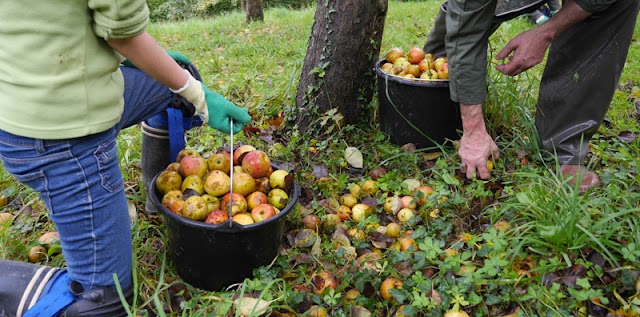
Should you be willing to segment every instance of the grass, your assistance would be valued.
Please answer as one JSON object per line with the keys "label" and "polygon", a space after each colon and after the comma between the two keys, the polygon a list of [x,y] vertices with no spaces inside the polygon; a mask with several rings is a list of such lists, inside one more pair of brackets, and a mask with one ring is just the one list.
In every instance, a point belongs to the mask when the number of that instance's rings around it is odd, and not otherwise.
{"label": "grass", "polygon": [[[296,180],[303,190],[297,206],[289,215],[281,255],[270,265],[255,269],[253,278],[221,292],[202,291],[182,282],[166,252],[167,234],[161,218],[138,213],[133,229],[136,264],[137,297],[131,313],[164,316],[239,316],[232,302],[242,293],[271,302],[272,316],[312,316],[310,306],[326,308],[329,316],[365,315],[363,309],[375,316],[392,316],[402,306],[406,316],[441,316],[446,309],[458,308],[476,316],[587,316],[633,316],[640,313],[640,299],[636,285],[640,275],[640,216],[639,138],[624,138],[624,132],[639,133],[638,115],[640,51],[638,23],[621,84],[603,126],[591,142],[590,164],[600,174],[604,189],[581,195],[556,174],[557,163],[540,155],[533,119],[542,64],[512,79],[489,70],[489,95],[485,108],[488,126],[502,151],[489,181],[463,179],[454,149],[443,147],[439,155],[406,149],[390,143],[387,137],[378,131],[377,100],[359,125],[340,126],[328,115],[313,128],[333,131],[322,139],[300,134],[274,122],[291,114],[315,10],[270,9],[265,12],[265,22],[246,25],[244,16],[237,12],[206,20],[196,19],[178,23],[154,23],[148,30],[167,48],[185,53],[197,64],[205,83],[237,104],[249,108],[262,137],[243,134],[236,136],[236,141],[253,144],[268,151],[275,160],[296,163]],[[384,213],[377,213],[358,223],[345,221],[345,230],[363,230],[367,240],[322,227],[317,233],[318,241],[313,248],[298,247],[289,242],[302,227],[301,218],[310,213],[326,218],[326,204],[346,192],[349,185],[371,178],[367,172],[380,166],[388,172],[376,182],[381,193],[411,194],[402,180],[413,178],[432,187],[435,191],[419,209],[419,222],[406,224],[402,230],[417,242],[415,252],[401,250],[396,243],[375,235],[375,227],[391,221]],[[0,257],[26,262],[26,253],[44,231],[55,230],[37,196],[2,170],[0,184],[11,202],[2,210],[15,216],[13,222],[0,227]],[[422,47],[441,2],[390,2],[381,49]],[[118,141],[127,194],[133,206],[142,209],[145,195],[139,178],[140,134],[136,127],[123,132]],[[197,128],[188,132],[188,146],[203,151],[214,149],[229,141],[227,136],[207,128]],[[493,54],[516,34],[531,27],[523,18],[505,23],[491,39]],[[311,291],[312,274],[324,270],[331,272],[339,282],[337,289],[317,294]],[[364,155],[364,171],[350,170],[342,152],[348,146],[356,146]],[[403,288],[392,291],[393,299],[383,301],[377,293],[381,282],[390,275],[403,280]],[[64,266],[64,258],[53,250],[42,264]],[[361,256],[367,252],[381,255],[378,260],[365,261]],[[360,295],[351,297],[354,288]]]}

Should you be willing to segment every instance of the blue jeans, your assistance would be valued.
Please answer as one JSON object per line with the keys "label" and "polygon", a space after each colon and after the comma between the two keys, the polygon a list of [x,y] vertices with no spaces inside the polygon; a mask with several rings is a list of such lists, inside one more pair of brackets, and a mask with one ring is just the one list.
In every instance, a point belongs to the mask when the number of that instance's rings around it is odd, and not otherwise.
{"label": "blue jeans", "polygon": [[152,79],[137,69],[121,67],[125,81],[124,97],[125,103],[124,112],[119,123],[107,131],[73,139],[47,140],[22,137],[0,130],[0,157],[7,171],[39,193],[49,212],[50,217],[59,232],[62,250],[71,280],[78,281],[87,291],[96,287],[114,285],[113,274],[116,274],[123,289],[132,286],[132,244],[130,223],[122,176],[117,155],[116,137],[121,130],[161,113],[167,106],[173,95],[168,88]]}

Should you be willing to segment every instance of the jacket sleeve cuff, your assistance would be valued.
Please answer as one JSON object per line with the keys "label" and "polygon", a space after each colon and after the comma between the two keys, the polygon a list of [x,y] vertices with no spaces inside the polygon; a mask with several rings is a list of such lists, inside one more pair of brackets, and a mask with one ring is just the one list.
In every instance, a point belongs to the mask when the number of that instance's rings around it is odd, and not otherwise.
{"label": "jacket sleeve cuff", "polygon": [[[149,23],[149,10],[146,3],[142,2],[135,6],[131,5],[123,5],[117,1],[109,1],[110,5],[100,0],[89,1],[91,9],[93,9],[93,24],[94,32],[97,36],[106,39],[104,40],[123,38],[128,38],[139,34],[143,32]],[[96,8],[91,7],[92,3]]]}

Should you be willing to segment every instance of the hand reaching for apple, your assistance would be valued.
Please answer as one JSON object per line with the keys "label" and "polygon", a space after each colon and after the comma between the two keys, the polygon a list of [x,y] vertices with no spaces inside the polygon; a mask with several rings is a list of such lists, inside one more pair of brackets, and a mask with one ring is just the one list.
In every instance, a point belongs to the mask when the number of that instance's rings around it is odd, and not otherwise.
{"label": "hand reaching for apple", "polygon": [[539,27],[521,33],[510,41],[507,44],[495,57],[499,60],[507,59],[507,63],[495,66],[497,70],[509,76],[515,76],[542,62],[547,49],[551,42],[551,38],[543,35],[545,34],[543,27]]}
{"label": "hand reaching for apple", "polygon": [[466,174],[466,177],[470,179],[477,175],[482,179],[488,179],[490,172],[487,165],[488,158],[495,159],[499,157],[499,151],[497,146],[486,130],[481,104],[470,105],[462,104],[460,106],[463,129],[463,134],[460,140],[459,154],[461,158],[462,164],[461,171]]}

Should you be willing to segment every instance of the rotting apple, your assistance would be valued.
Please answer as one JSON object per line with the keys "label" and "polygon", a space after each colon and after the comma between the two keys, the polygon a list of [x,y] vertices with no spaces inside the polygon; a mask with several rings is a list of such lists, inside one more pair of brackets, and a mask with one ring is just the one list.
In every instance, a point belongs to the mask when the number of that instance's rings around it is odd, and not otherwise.
{"label": "rotting apple", "polygon": [[217,197],[206,193],[202,195],[202,197],[205,201],[207,204],[207,208],[209,212],[218,209],[220,209],[220,199]]}
{"label": "rotting apple", "polygon": [[397,216],[398,220],[403,223],[407,223],[411,218],[415,216],[415,213],[413,209],[407,208],[403,208],[399,210],[396,216]]}
{"label": "rotting apple", "polygon": [[321,306],[317,305],[312,305],[309,309],[307,313],[304,315],[311,317],[325,317],[327,316],[327,312],[325,308]]}
{"label": "rotting apple", "polygon": [[398,47],[394,47],[387,51],[387,54],[386,52],[385,57],[386,61],[390,63],[394,63],[397,59],[403,57],[405,54],[402,48]]}
{"label": "rotting apple", "polygon": [[42,246],[41,245],[37,245],[30,248],[27,255],[28,261],[31,263],[38,263],[46,259],[47,254],[47,250]]}
{"label": "rotting apple", "polygon": [[229,192],[230,190],[231,180],[229,176],[223,172],[218,170],[214,170],[209,173],[205,179],[205,183],[204,186],[205,192],[213,196],[219,197]]}
{"label": "rotting apple", "polygon": [[401,198],[402,208],[407,208],[415,210],[417,207],[417,202],[415,198],[412,196],[406,195],[402,197]]}
{"label": "rotting apple", "polygon": [[242,225],[249,225],[255,223],[250,213],[244,212],[242,213],[238,213],[232,216],[232,220]]}
{"label": "rotting apple", "polygon": [[197,151],[195,149],[185,148],[181,150],[180,150],[177,155],[176,158],[175,162],[176,162],[180,163],[183,158],[188,156],[195,157],[201,157],[201,154]]}
{"label": "rotting apple", "polygon": [[436,71],[438,75],[438,79],[448,79],[449,73],[448,67],[448,63],[443,63],[440,68],[436,70]]}
{"label": "rotting apple", "polygon": [[7,212],[2,212],[4,213],[0,213],[0,227],[2,227],[6,225],[11,223],[13,219],[13,215],[12,214]]}
{"label": "rotting apple", "polygon": [[271,161],[267,153],[261,150],[256,150],[247,152],[242,160],[241,166],[246,173],[250,175],[254,178],[258,178],[267,176],[271,167]]}
{"label": "rotting apple", "polygon": [[181,189],[184,193],[187,189],[192,189],[198,193],[198,195],[202,195],[205,193],[204,188],[204,182],[202,178],[198,175],[190,175],[186,177],[185,177],[182,183]]}
{"label": "rotting apple", "polygon": [[407,60],[411,63],[413,64],[417,64],[422,60],[424,59],[426,55],[423,49],[416,47],[414,47],[409,50],[406,56]]}
{"label": "rotting apple", "polygon": [[383,167],[379,166],[371,170],[369,173],[372,179],[377,181],[379,179],[385,174],[386,174],[386,169]]}
{"label": "rotting apple", "polygon": [[248,210],[252,210],[259,205],[268,203],[268,198],[266,194],[260,191],[255,191],[246,196],[246,198],[248,209]]}
{"label": "rotting apple", "polygon": [[400,245],[400,250],[403,251],[407,250],[415,252],[418,250],[418,246],[415,240],[412,238],[408,236],[403,236],[405,237],[401,237],[397,240]]}
{"label": "rotting apple", "polygon": [[234,165],[241,165],[241,156],[246,153],[256,150],[254,146],[246,144],[238,146],[234,151],[233,154],[233,161]]}
{"label": "rotting apple", "polygon": [[280,169],[273,171],[269,177],[269,184],[272,189],[285,189],[286,187],[286,177],[290,174],[285,170]]}
{"label": "rotting apple", "polygon": [[276,188],[271,190],[268,194],[268,203],[279,209],[284,209],[287,204],[289,200],[288,194],[282,189]]}
{"label": "rotting apple", "polygon": [[184,177],[191,175],[197,175],[203,178],[208,169],[207,161],[201,156],[185,156],[180,162],[180,174]]}
{"label": "rotting apple", "polygon": [[305,228],[313,230],[318,230],[320,225],[321,225],[321,218],[314,214],[307,214],[307,215],[303,217],[302,222]]}
{"label": "rotting apple", "polygon": [[428,196],[432,194],[434,192],[433,188],[427,185],[423,185],[419,187],[413,192],[413,196],[417,198],[417,204],[420,206],[428,202]]}
{"label": "rotting apple", "polygon": [[223,211],[219,209],[215,209],[217,210],[212,210],[206,217],[204,222],[208,224],[220,224],[228,221],[229,219],[228,213]]}
{"label": "rotting apple", "polygon": [[403,286],[403,282],[398,279],[394,277],[388,277],[381,283],[379,293],[381,297],[385,300],[388,300],[392,298],[391,290],[394,289],[401,289]]}
{"label": "rotting apple", "polygon": [[229,174],[230,171],[231,159],[228,153],[215,153],[207,158],[207,166],[210,171],[215,170],[219,170],[225,173],[225,174]]}
{"label": "rotting apple", "polygon": [[60,238],[59,237],[59,233],[56,231],[50,231],[41,235],[38,239],[38,240],[44,247],[48,249],[54,244],[58,243]]}
{"label": "rotting apple", "polygon": [[266,220],[273,217],[277,215],[277,213],[275,207],[267,203],[263,204],[261,204],[257,206],[251,210],[251,215],[255,223]]}
{"label": "rotting apple", "polygon": [[256,184],[255,179],[250,175],[246,173],[243,172],[239,173],[233,173],[233,182],[232,184],[233,188],[233,192],[240,194],[245,197],[254,192],[255,192]]}
{"label": "rotting apple", "polygon": [[343,221],[347,220],[351,218],[352,210],[352,209],[345,205],[341,205],[337,207],[336,213],[340,218]]}
{"label": "rotting apple", "polygon": [[384,203],[383,206],[383,210],[386,212],[390,214],[396,215],[398,212],[402,207],[402,202],[401,198],[397,195],[393,195],[386,198]]}
{"label": "rotting apple", "polygon": [[438,76],[437,72],[433,69],[431,69],[424,71],[420,76],[421,79],[431,79],[429,80],[439,79]]}
{"label": "rotting apple", "polygon": [[332,231],[342,222],[340,218],[337,214],[326,214],[323,218],[322,222],[323,230],[330,232]]}
{"label": "rotting apple", "polygon": [[185,200],[185,203],[182,208],[181,215],[186,218],[197,221],[203,221],[207,216],[209,212],[206,201],[200,196],[191,196]]}
{"label": "rotting apple", "polygon": [[320,271],[320,272],[313,274],[311,278],[312,290],[315,294],[320,295],[327,289],[334,289],[338,286],[338,282],[331,273],[325,270]]}
{"label": "rotting apple", "polygon": [[365,219],[369,216],[371,208],[369,205],[358,203],[351,208],[351,215],[352,219],[356,222],[360,222],[360,221]]}
{"label": "rotting apple", "polygon": [[391,222],[386,225],[387,230],[386,231],[387,238],[388,237],[392,238],[396,238],[400,235],[400,231],[401,229],[400,225],[394,222]]}
{"label": "rotting apple", "polygon": [[158,191],[163,195],[164,195],[170,191],[175,190],[180,190],[182,185],[183,179],[179,172],[170,170],[165,170],[160,173],[156,179],[155,184]]}
{"label": "rotting apple", "polygon": [[362,184],[361,189],[362,187],[362,194],[368,196],[372,196],[376,194],[378,190],[378,186],[376,181],[372,180],[368,179],[370,180],[365,180]]}
{"label": "rotting apple", "polygon": [[232,215],[239,213],[247,212],[247,208],[248,208],[246,200],[243,195],[233,192],[235,193],[229,193],[225,194],[222,198],[220,207],[223,211],[228,212],[229,208],[230,201],[231,201]]}
{"label": "rotting apple", "polygon": [[357,198],[352,195],[353,194],[347,193],[340,196],[339,200],[340,204],[348,206],[349,208],[353,208],[358,202]]}

